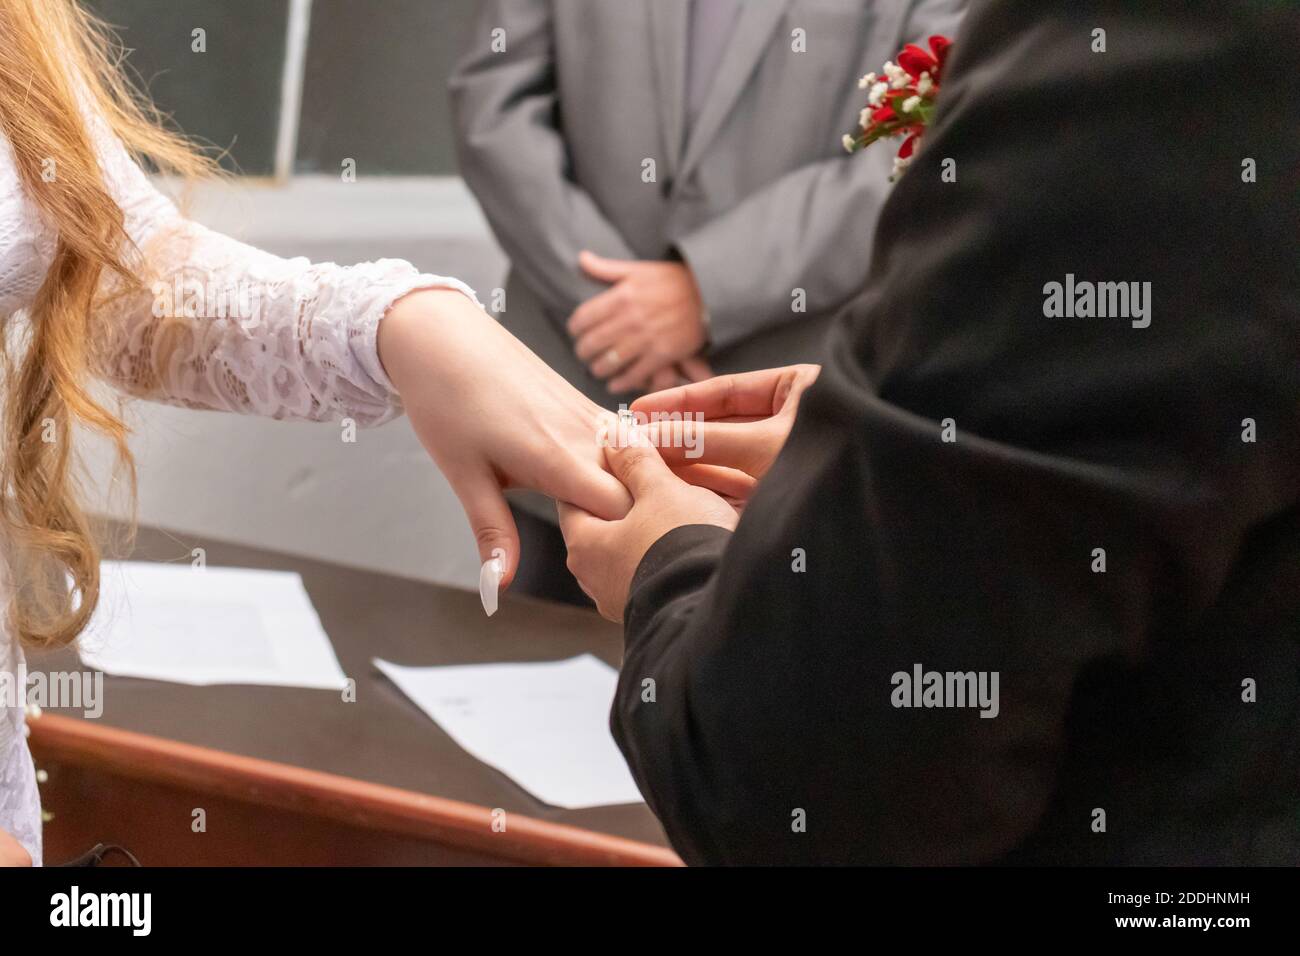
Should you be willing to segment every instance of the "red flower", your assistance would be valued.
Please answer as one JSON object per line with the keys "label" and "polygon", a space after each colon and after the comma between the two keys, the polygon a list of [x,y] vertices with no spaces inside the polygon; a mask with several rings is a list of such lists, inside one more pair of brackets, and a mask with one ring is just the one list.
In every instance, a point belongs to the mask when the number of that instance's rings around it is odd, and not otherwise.
{"label": "red flower", "polygon": [[898,57],[898,65],[904,69],[914,80],[918,79],[923,72],[930,72],[932,79],[935,78],[940,66],[938,58],[914,44],[908,43]]}
{"label": "red flower", "polygon": [[929,45],[937,64],[935,71],[932,75],[932,79],[937,82],[945,64],[952,42],[949,38],[941,35],[936,35],[929,38]]}
{"label": "red flower", "polygon": [[898,64],[916,81],[923,72],[929,72],[932,80],[938,84],[951,43],[947,37],[936,35],[929,38],[929,52],[912,43],[907,44],[898,57]]}
{"label": "red flower", "polygon": [[916,128],[916,131],[907,136],[907,137],[901,145],[897,154],[900,159],[904,159],[908,158],[913,154],[917,141],[921,135],[920,128]]}
{"label": "red flower", "polygon": [[860,134],[842,136],[842,143],[849,153],[855,152],[885,138],[901,138],[890,181],[894,181],[911,162],[920,146],[927,124],[934,110],[942,75],[952,42],[941,34],[928,37],[928,51],[915,43],[908,43],[893,63],[886,63],[883,79],[872,73],[862,77],[859,88],[871,90],[867,109],[860,117]]}

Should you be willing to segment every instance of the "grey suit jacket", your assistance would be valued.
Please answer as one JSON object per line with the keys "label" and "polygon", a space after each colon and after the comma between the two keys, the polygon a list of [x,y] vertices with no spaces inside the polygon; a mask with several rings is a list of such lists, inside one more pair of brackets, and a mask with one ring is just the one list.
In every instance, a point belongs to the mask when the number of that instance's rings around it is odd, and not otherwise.
{"label": "grey suit jacket", "polygon": [[[857,77],[895,57],[904,43],[954,31],[966,0],[746,0],[695,128],[685,129],[688,0],[483,0],[469,49],[449,80],[462,175],[476,195],[512,264],[501,321],[592,399],[611,408],[629,396],[612,396],[575,356],[564,322],[578,305],[604,288],[581,273],[576,258],[584,247],[614,258],[686,259],[695,275],[711,318],[710,360],[719,373],[818,360],[827,316],[863,287],[878,210],[890,191],[891,144],[881,144],[852,157],[843,152],[841,134],[853,130],[867,94],[857,88]],[[646,160],[654,160],[654,182],[642,181]]]}

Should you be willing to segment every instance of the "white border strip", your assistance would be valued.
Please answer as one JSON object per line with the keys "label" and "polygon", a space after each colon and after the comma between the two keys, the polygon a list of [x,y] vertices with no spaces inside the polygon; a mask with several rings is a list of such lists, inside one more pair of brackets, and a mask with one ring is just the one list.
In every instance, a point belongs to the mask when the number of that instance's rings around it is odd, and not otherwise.
{"label": "white border strip", "polygon": [[282,78],[280,112],[277,131],[274,173],[277,183],[287,183],[293,174],[299,125],[312,0],[290,0],[288,15],[284,68]]}

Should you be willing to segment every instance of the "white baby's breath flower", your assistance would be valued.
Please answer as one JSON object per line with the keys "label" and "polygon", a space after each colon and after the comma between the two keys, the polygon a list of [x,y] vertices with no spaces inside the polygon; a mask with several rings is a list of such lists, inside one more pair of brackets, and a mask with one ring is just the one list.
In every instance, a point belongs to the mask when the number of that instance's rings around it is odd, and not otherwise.
{"label": "white baby's breath flower", "polygon": [[850,134],[845,134],[842,138],[842,143],[845,151],[850,153],[854,151],[855,140]]}
{"label": "white baby's breath flower", "polygon": [[874,108],[880,105],[884,96],[888,90],[888,85],[884,82],[877,82],[871,89],[868,98],[869,105]]}
{"label": "white baby's breath flower", "polygon": [[910,97],[902,101],[902,109],[905,113],[909,113],[915,110],[921,103],[921,98],[918,94]]}
{"label": "white baby's breath flower", "polygon": [[877,75],[873,72],[869,72],[860,78],[858,84],[858,89],[866,89],[873,85],[876,81]]}
{"label": "white baby's breath flower", "polygon": [[910,78],[909,74],[902,68],[891,61],[885,63],[883,69],[889,80],[890,87],[894,89],[900,89],[908,85]]}
{"label": "white baby's breath flower", "polygon": [[916,88],[919,95],[924,96],[930,92],[933,88],[933,81],[930,73],[927,71],[922,73],[917,83]]}
{"label": "white baby's breath flower", "polygon": [[864,108],[860,113],[858,119],[859,125],[864,128],[868,127],[871,119],[871,108]]}

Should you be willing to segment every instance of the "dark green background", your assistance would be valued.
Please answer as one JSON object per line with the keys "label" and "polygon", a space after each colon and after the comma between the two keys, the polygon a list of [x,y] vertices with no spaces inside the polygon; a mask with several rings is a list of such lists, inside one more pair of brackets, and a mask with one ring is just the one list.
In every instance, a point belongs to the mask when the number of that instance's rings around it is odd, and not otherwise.
{"label": "dark green background", "polygon": [[[338,173],[343,158],[356,159],[358,174],[449,174],[455,171],[445,80],[466,39],[476,0],[313,0],[296,161],[298,172]],[[87,0],[88,5],[117,28],[131,53],[127,63],[159,105],[190,135],[231,152],[227,167],[250,176],[272,173],[288,10],[288,0]],[[191,31],[198,26],[207,30],[207,52],[191,52]]]}

